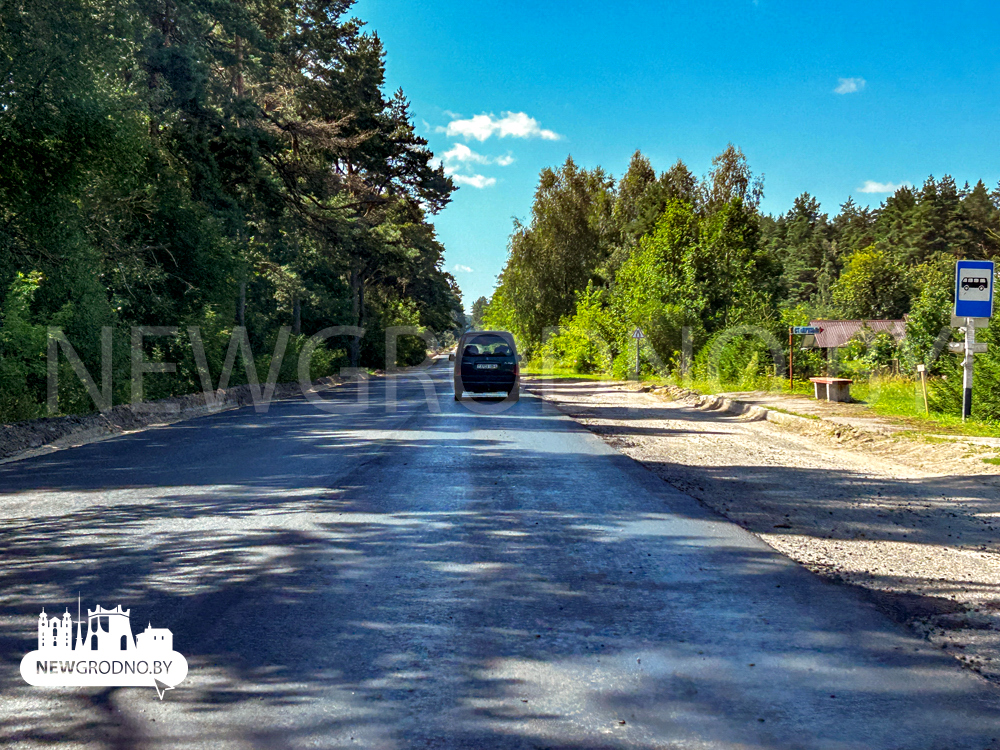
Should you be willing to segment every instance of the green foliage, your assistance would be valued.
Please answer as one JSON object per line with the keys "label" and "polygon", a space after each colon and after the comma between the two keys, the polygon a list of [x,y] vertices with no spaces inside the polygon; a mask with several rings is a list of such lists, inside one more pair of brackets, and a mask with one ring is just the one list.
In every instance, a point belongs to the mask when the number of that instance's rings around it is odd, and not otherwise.
{"label": "green foliage", "polygon": [[839,273],[840,265],[836,245],[831,239],[833,233],[826,214],[822,214],[819,202],[807,192],[796,198],[792,210],[777,219],[767,233],[766,240],[774,254],[783,258],[782,285],[789,304],[811,302],[820,306],[829,306],[831,293],[830,286]]}
{"label": "green foliage", "polygon": [[[129,329],[134,325],[201,326],[210,370],[218,378],[233,327],[245,324],[256,356],[271,348],[280,326],[293,326],[297,339],[335,324],[370,328],[365,341],[331,341],[331,351],[344,348],[355,365],[382,366],[385,327],[399,320],[441,332],[465,327],[460,292],[454,278],[442,270],[443,250],[427,217],[447,205],[454,186],[413,127],[406,97],[384,92],[384,52],[380,40],[348,15],[352,0],[309,0],[305,2],[201,0],[165,5],[137,0],[11,0],[0,4],[0,244],[0,309],[6,309],[4,341],[21,340],[24,326],[61,327],[91,374],[100,373],[101,327],[114,328],[114,402],[128,401]],[[23,355],[2,361],[0,418],[33,416],[44,401],[44,389]],[[172,395],[201,387],[187,335],[151,342],[145,356],[178,363],[177,376],[150,376],[148,395]],[[59,363],[61,409],[85,411],[94,405],[63,356]],[[413,339],[400,346],[403,360],[423,360],[423,343]],[[32,279],[29,306],[25,307],[24,279]]]}
{"label": "green foliage", "polygon": [[[1000,421],[1000,328],[992,325],[985,329],[977,329],[977,341],[987,343],[987,352],[975,355],[974,365],[972,416],[976,419],[996,424]],[[964,393],[962,355],[950,353],[946,349],[936,361],[938,376],[929,380],[929,401],[932,409],[945,414],[960,415],[962,407]]]}
{"label": "green foliage", "polygon": [[[636,352],[632,332],[638,325],[646,335],[639,354],[644,371],[663,372],[680,367],[683,351],[699,349],[709,335],[730,325],[764,325],[770,337],[779,317],[777,305],[781,270],[772,251],[760,242],[760,221],[756,208],[762,194],[762,182],[751,173],[742,152],[731,145],[713,161],[713,168],[701,186],[680,161],[657,179],[646,158],[637,151],[615,191],[602,170],[580,171],[570,159],[558,174],[543,169],[529,227],[515,224],[510,254],[484,319],[489,326],[512,330],[533,354],[545,329],[560,321],[563,329],[547,341],[543,352],[562,366],[584,372],[612,363],[612,370],[618,377],[634,370]],[[768,368],[759,358],[761,373]]]}
{"label": "green foliage", "polygon": [[483,330],[485,323],[485,315],[490,301],[485,297],[481,296],[472,305],[470,325],[472,330]]}
{"label": "green foliage", "polygon": [[741,390],[752,390],[764,386],[770,378],[780,373],[783,366],[783,353],[780,342],[769,330],[752,326],[736,326],[712,335],[694,359],[693,374],[695,378],[715,381],[725,386],[731,386]]}
{"label": "green foliage", "polygon": [[872,245],[851,255],[846,261],[843,272],[833,285],[832,292],[833,301],[844,317],[852,319],[899,319],[908,309],[912,287],[906,267],[895,261],[887,250],[877,245]]}
{"label": "green foliage", "polygon": [[[887,386],[890,371],[912,372],[919,361],[929,366],[932,405],[939,410],[957,414],[961,398],[961,373],[948,350],[955,258],[996,258],[1000,253],[1000,187],[991,194],[982,182],[959,188],[951,177],[929,178],[919,190],[902,186],[878,208],[861,207],[849,197],[832,220],[809,193],[802,194],[787,213],[776,218],[758,214],[763,182],[753,175],[742,152],[731,144],[713,160],[711,172],[699,183],[681,161],[657,177],[648,158],[637,151],[614,188],[603,171],[585,172],[569,161],[558,178],[550,169],[542,173],[529,228],[516,223],[507,264],[484,318],[489,326],[513,331],[529,350],[538,348],[540,331],[560,320],[562,328],[539,350],[562,371],[583,373],[605,368],[608,357],[616,378],[634,373],[636,350],[631,334],[637,325],[646,333],[639,357],[643,373],[679,372],[727,387],[771,387],[789,359],[787,328],[820,318],[893,319],[907,316],[907,339],[901,347],[887,334],[865,333],[835,354],[812,348],[793,352],[797,380],[831,372],[855,377],[862,392],[870,383],[883,383],[871,395],[874,404],[891,389],[895,406],[912,400],[912,383]],[[975,414],[983,420],[1000,420],[1000,348],[978,357]],[[693,351],[693,364],[684,360]]]}
{"label": "green foliage", "polygon": [[608,330],[599,291],[589,286],[578,302],[575,313],[565,319],[558,330],[551,332],[538,351],[537,357],[540,361],[540,366],[553,367],[583,374],[608,371],[611,363],[611,349],[608,343]]}
{"label": "green foliage", "polygon": [[928,380],[928,403],[931,410],[938,413],[953,415],[961,415],[963,400],[963,375],[960,358],[951,354],[945,354],[939,359],[938,375]]}
{"label": "green foliage", "polygon": [[0,330],[0,413],[10,420],[27,419],[40,414],[40,406],[35,394],[46,376],[46,360],[47,332],[44,326],[30,323],[30,307],[42,278],[40,272],[31,272],[27,274],[18,273],[8,290],[3,308],[3,326]]}
{"label": "green foliage", "polygon": [[631,335],[635,327],[641,327],[647,337],[645,343],[662,365],[669,362],[681,351],[683,328],[694,327],[700,340],[702,329],[695,301],[691,299],[686,279],[685,267],[699,241],[700,223],[690,204],[674,199],[669,202],[653,233],[642,238],[639,247],[619,269],[611,300],[612,318],[617,324],[613,330],[617,374],[634,368],[634,345]]}
{"label": "green foliage", "polygon": [[499,325],[519,335],[529,353],[541,342],[545,328],[555,326],[574,311],[578,294],[587,288],[588,283],[597,280],[597,270],[609,257],[614,237],[612,220],[613,182],[600,167],[589,171],[580,168],[569,158],[559,170],[542,169],[533,204],[531,222],[527,225],[516,222],[510,241],[509,259],[501,274],[486,317],[491,325]]}
{"label": "green foliage", "polygon": [[741,149],[730,142],[725,149],[712,160],[712,166],[706,179],[701,186],[701,201],[710,213],[715,213],[736,200],[751,213],[755,214],[763,197],[763,177],[754,176]]}
{"label": "green foliage", "polygon": [[955,265],[954,260],[945,255],[940,255],[914,268],[913,277],[917,291],[913,299],[906,327],[906,347],[905,354],[908,370],[918,363],[926,364],[929,372],[937,374],[941,371],[941,354],[947,355],[946,343],[951,338],[950,316],[953,306]]}
{"label": "green foliage", "polygon": [[900,356],[899,349],[895,340],[889,333],[883,331],[876,333],[867,328],[862,328],[846,345],[838,350],[837,368],[839,376],[856,378],[865,377],[873,373],[885,373],[892,369],[894,360],[898,361]]}
{"label": "green foliage", "polygon": [[[973,405],[973,416],[979,419],[1000,424],[1000,326],[994,323],[985,329],[977,329],[977,341],[987,342],[987,353],[975,355],[974,370]],[[947,353],[941,356],[956,360],[962,359],[958,356]]]}

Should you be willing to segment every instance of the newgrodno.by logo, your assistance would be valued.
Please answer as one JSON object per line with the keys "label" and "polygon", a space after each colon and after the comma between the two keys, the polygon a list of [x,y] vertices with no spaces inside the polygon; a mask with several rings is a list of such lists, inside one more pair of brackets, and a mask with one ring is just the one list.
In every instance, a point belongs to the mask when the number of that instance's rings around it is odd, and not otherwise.
{"label": "newgrodno.by logo", "polygon": [[130,610],[123,610],[119,604],[114,610],[105,610],[99,604],[95,610],[89,609],[86,624],[81,619],[78,605],[75,640],[73,630],[74,623],[68,610],[61,616],[49,617],[43,610],[38,619],[38,649],[29,653],[22,659],[20,668],[23,679],[33,686],[154,686],[161,700],[165,691],[172,689],[187,676],[188,667],[185,657],[173,649],[173,635],[170,630],[149,627],[133,638],[130,621]]}

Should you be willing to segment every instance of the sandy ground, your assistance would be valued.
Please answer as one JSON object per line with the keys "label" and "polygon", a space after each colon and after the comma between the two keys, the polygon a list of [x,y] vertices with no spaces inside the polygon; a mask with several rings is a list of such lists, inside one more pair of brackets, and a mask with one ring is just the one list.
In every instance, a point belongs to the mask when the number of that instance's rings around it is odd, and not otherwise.
{"label": "sandy ground", "polygon": [[533,381],[525,388],[543,396],[624,453],[640,461],[672,485],[754,533],[776,549],[824,577],[862,588],[893,619],[907,624],[992,681],[1000,683],[1000,469],[982,461],[997,449],[969,443],[867,433],[817,420],[778,425],[745,416],[702,410],[668,393],[637,392],[634,385],[571,380]]}

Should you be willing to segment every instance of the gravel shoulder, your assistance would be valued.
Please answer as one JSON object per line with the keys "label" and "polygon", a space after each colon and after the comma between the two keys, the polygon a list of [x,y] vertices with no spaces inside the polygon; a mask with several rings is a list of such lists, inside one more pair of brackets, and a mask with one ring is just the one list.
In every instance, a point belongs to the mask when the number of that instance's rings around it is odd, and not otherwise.
{"label": "gravel shoulder", "polygon": [[803,419],[774,424],[751,414],[741,415],[705,409],[671,391],[641,392],[632,384],[562,379],[525,382],[525,388],[543,397],[622,452],[639,461],[675,487],[752,532],[779,551],[825,578],[861,588],[889,617],[906,624],[994,683],[1000,682],[1000,476],[997,466],[982,461],[997,450],[970,442],[868,432],[817,420]]}

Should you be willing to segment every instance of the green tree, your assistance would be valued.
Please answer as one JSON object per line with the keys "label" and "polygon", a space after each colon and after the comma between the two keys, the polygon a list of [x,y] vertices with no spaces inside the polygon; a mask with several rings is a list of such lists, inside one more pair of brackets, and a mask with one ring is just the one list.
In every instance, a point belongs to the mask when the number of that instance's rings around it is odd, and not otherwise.
{"label": "green tree", "polygon": [[842,274],[833,286],[833,300],[844,317],[860,319],[898,319],[908,311],[911,291],[911,285],[907,269],[891,257],[889,252],[877,244],[851,254],[847,260]]}
{"label": "green tree", "polygon": [[735,199],[739,199],[744,207],[755,213],[763,196],[763,176],[754,176],[741,149],[729,143],[726,148],[712,160],[712,167],[701,187],[703,205],[709,213],[721,210]]}
{"label": "green tree", "polygon": [[934,373],[939,373],[944,363],[939,356],[948,353],[944,346],[950,334],[950,316],[953,305],[955,265],[954,259],[942,253],[915,268],[912,274],[915,290],[906,324],[906,354],[912,364],[923,363]]}
{"label": "green tree", "polygon": [[632,363],[630,335],[635,326],[640,326],[646,335],[648,344],[662,363],[669,363],[682,346],[682,329],[689,324],[700,328],[698,304],[686,282],[686,265],[699,241],[700,221],[690,204],[677,199],[671,199],[653,232],[643,237],[636,252],[626,261],[618,272],[611,301],[612,317],[614,321],[612,351],[618,358],[615,364],[616,373],[621,375],[628,371]]}
{"label": "green tree", "polygon": [[[247,325],[255,352],[274,340],[276,327],[288,324],[301,337],[332,324],[358,323],[369,328],[366,347],[350,341],[354,360],[377,366],[382,344],[374,342],[389,324],[412,324],[439,330],[464,326],[458,284],[442,269],[443,251],[427,218],[447,204],[454,187],[414,129],[403,92],[384,94],[384,51],[378,37],[348,15],[352,0],[184,0],[8,0],[0,4],[0,190],[0,310],[23,278],[35,278],[28,311],[7,318],[62,326],[89,369],[99,368],[101,326],[121,331],[134,324],[200,325],[212,375],[216,378],[233,324]],[[177,378],[153,378],[151,391],[163,396],[200,386],[187,341],[163,341],[147,354],[179,361]],[[30,401],[44,403],[44,384],[28,377]],[[90,408],[84,398],[63,400],[75,409]],[[124,384],[116,374],[116,401]]]}
{"label": "green tree", "polygon": [[777,220],[769,245],[783,266],[782,280],[787,298],[791,304],[814,301],[821,303],[828,302],[829,285],[837,274],[837,260],[831,240],[831,232],[827,216],[821,212],[819,202],[808,193],[804,193],[795,200],[792,210]]}
{"label": "green tree", "polygon": [[511,321],[528,350],[540,343],[545,328],[556,324],[575,309],[578,294],[592,282],[600,283],[598,271],[607,260],[612,250],[615,234],[612,214],[614,182],[602,169],[581,170],[570,157],[558,171],[546,168],[541,171],[528,226],[516,221],[510,240],[509,254],[491,304],[488,319],[496,322]]}
{"label": "green tree", "polygon": [[470,325],[473,330],[482,330],[485,324],[484,319],[489,304],[489,300],[485,296],[481,296],[472,304]]}

